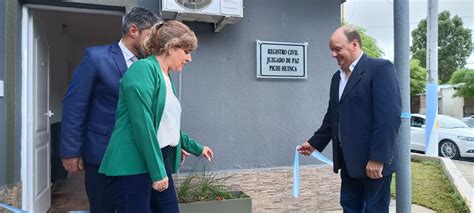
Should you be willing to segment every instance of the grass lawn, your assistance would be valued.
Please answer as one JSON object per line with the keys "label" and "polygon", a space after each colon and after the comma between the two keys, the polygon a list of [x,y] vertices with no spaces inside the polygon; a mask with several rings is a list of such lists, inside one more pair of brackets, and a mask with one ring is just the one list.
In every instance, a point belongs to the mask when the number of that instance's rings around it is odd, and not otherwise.
{"label": "grass lawn", "polygon": [[[411,161],[411,168],[412,190],[412,203],[424,206],[437,212],[469,212],[468,208],[458,193],[454,189],[446,175],[444,173],[439,163],[431,161]],[[391,189],[392,193],[392,197],[395,197],[395,177],[393,177]]]}

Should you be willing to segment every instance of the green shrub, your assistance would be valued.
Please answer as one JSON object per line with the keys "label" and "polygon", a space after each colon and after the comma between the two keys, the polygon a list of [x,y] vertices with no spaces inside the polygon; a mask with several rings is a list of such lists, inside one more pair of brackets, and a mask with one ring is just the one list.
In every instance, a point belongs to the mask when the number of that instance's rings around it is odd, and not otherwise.
{"label": "green shrub", "polygon": [[193,172],[188,175],[179,187],[177,191],[178,202],[183,203],[198,202],[202,201],[223,200],[235,199],[248,198],[249,196],[244,193],[240,191],[234,191],[225,186],[225,181],[233,176],[218,177],[216,172],[207,172],[204,166],[203,172],[199,173]]}

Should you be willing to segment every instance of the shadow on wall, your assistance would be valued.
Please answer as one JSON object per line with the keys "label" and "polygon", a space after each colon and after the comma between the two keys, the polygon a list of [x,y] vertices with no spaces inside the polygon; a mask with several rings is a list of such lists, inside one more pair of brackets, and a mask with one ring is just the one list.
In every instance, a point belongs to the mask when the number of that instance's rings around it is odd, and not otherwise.
{"label": "shadow on wall", "polygon": [[68,172],[63,168],[62,163],[60,155],[60,150],[61,128],[61,122],[59,122],[51,124],[51,182],[55,182],[60,179],[67,179],[68,177]]}

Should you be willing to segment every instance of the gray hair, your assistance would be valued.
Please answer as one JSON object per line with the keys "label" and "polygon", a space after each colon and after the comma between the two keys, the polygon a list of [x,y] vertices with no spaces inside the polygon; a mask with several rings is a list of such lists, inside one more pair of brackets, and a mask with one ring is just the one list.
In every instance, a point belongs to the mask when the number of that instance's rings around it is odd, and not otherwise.
{"label": "gray hair", "polygon": [[347,38],[349,42],[355,41],[356,39],[359,44],[361,49],[362,47],[362,43],[361,36],[359,32],[355,27],[349,26],[344,26],[343,28],[343,32],[346,37]]}
{"label": "gray hair", "polygon": [[162,22],[162,21],[157,15],[143,7],[134,7],[130,12],[125,15],[123,22],[122,31],[122,35],[123,35],[127,34],[131,25],[133,24],[137,27],[140,32],[146,29],[150,28],[157,23]]}

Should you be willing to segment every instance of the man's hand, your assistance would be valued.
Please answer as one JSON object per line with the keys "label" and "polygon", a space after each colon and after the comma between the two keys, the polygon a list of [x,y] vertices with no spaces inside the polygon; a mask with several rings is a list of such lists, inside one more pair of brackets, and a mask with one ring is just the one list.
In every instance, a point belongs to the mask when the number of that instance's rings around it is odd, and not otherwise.
{"label": "man's hand", "polygon": [[375,161],[368,161],[366,168],[366,173],[369,178],[374,179],[378,179],[383,177],[382,174],[383,169],[384,165],[383,163]]}
{"label": "man's hand", "polygon": [[185,158],[191,154],[183,149],[181,149],[181,163],[180,161],[181,166],[183,166],[185,161]]}
{"label": "man's hand", "polygon": [[169,181],[168,177],[165,177],[164,179],[157,181],[154,182],[152,186],[154,190],[161,192],[165,191],[168,187],[169,185]]}
{"label": "man's hand", "polygon": [[209,161],[211,161],[214,156],[212,149],[207,146],[204,146],[204,148],[201,155],[207,159]]}
{"label": "man's hand", "polygon": [[310,145],[308,141],[305,142],[301,145],[298,147],[297,151],[301,154],[307,156],[311,155],[311,154],[315,149]]}
{"label": "man's hand", "polygon": [[83,161],[81,157],[76,157],[78,158],[68,158],[62,159],[62,163],[64,168],[69,172],[74,173],[79,171],[83,169],[84,169]]}

